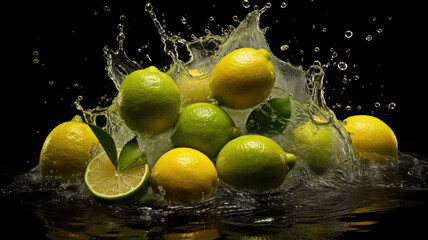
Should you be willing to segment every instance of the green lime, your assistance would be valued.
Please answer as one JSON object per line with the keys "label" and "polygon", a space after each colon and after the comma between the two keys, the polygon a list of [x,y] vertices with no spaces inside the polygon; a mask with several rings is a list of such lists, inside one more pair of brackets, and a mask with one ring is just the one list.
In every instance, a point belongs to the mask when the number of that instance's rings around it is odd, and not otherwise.
{"label": "green lime", "polygon": [[[337,140],[334,135],[334,127],[329,125],[320,125],[316,124],[311,121],[309,121],[297,127],[293,132],[293,146],[296,155],[297,155],[306,162],[312,171],[317,174],[323,174],[333,165],[332,158],[337,150]],[[316,120],[321,118],[315,117]]]}
{"label": "green lime", "polygon": [[130,169],[120,171],[113,165],[105,152],[102,152],[93,159],[87,166],[85,174],[85,182],[90,191],[99,199],[110,202],[135,201],[141,198],[147,191],[149,186],[150,172],[148,164],[141,165]]}
{"label": "green lime", "polygon": [[248,132],[259,133],[279,134],[284,131],[289,121],[291,114],[291,108],[290,97],[286,97],[282,98],[274,98],[267,101],[267,102],[260,105],[252,111],[247,119],[246,126]]}
{"label": "green lime", "polygon": [[245,135],[232,140],[225,145],[218,155],[216,162],[216,166],[219,178],[223,184],[236,188],[252,192],[261,192],[277,188],[282,185],[288,173],[294,166],[297,158],[292,154],[286,153],[276,142],[269,138],[258,135]]}
{"label": "green lime", "polygon": [[188,147],[193,148],[202,152],[211,158],[215,157],[225,144],[234,138],[240,135],[240,130],[235,125],[233,121],[227,113],[219,107],[210,103],[195,103],[184,108],[179,116],[175,127],[175,131],[171,139],[175,147]]}
{"label": "green lime", "polygon": [[120,87],[117,98],[117,103],[120,117],[124,120],[125,124],[132,130],[141,132],[150,135],[156,135],[165,132],[173,126],[179,114],[180,106],[180,95],[179,90],[173,79],[153,66],[147,68],[135,71],[130,74],[125,78]]}

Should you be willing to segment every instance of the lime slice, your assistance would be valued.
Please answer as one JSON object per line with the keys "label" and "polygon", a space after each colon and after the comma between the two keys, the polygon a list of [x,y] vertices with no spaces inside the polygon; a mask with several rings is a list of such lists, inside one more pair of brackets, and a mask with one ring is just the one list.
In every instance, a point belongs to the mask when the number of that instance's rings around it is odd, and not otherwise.
{"label": "lime slice", "polygon": [[85,177],[85,182],[90,191],[98,198],[102,200],[115,202],[126,201],[134,201],[139,199],[148,191],[150,172],[148,164],[137,166],[133,168],[119,171],[112,163],[105,152],[102,152],[91,161],[86,168]]}

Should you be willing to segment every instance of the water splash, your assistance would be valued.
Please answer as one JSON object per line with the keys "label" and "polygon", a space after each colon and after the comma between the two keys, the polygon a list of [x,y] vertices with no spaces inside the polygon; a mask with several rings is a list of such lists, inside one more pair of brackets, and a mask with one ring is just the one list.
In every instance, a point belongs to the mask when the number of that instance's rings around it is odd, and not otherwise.
{"label": "water splash", "polygon": [[[334,162],[340,163],[354,159],[350,142],[350,137],[342,125],[336,118],[334,113],[328,108],[324,98],[324,88],[323,83],[325,67],[318,60],[306,71],[276,57],[271,51],[265,35],[265,30],[260,28],[260,16],[267,10],[269,5],[251,12],[247,16],[237,27],[228,26],[222,35],[214,35],[210,32],[206,35],[199,38],[193,35],[189,41],[177,35],[168,35],[153,10],[153,5],[146,3],[145,10],[150,16],[164,46],[164,51],[172,60],[170,66],[166,69],[167,74],[177,81],[183,74],[195,81],[206,79],[212,71],[218,61],[233,50],[246,47],[258,49],[263,48],[271,52],[271,61],[276,70],[276,80],[274,88],[269,98],[291,96],[294,106],[289,130],[277,136],[272,136],[283,148],[292,152],[298,152],[300,156],[304,158],[306,154],[300,154],[306,148],[293,148],[294,143],[291,141],[293,129],[308,121],[316,125],[327,125],[334,136],[337,150],[332,152]],[[123,27],[120,23],[118,36],[119,48],[115,53],[106,47],[105,54],[109,76],[110,76],[118,89],[123,79],[132,71],[143,67],[127,57],[124,48],[124,36]],[[166,141],[162,150],[166,151],[173,147],[168,142],[168,132],[155,139],[143,136],[139,137],[144,140],[141,145],[146,146],[144,150],[154,152],[149,160],[152,166],[163,152],[157,152],[150,148],[155,141],[157,145]],[[245,122],[252,109],[242,110],[236,110],[221,106],[232,118],[237,126],[245,132]],[[113,110],[109,109],[110,113],[114,115],[117,121],[108,123],[106,127],[112,129],[122,129],[124,125]],[[189,56],[189,60],[185,61],[181,59],[177,49],[179,45],[184,46]],[[194,76],[188,72],[192,69],[197,69],[204,74],[200,76]],[[120,127],[107,126],[112,123],[119,124]],[[96,114],[91,117],[96,118]]]}

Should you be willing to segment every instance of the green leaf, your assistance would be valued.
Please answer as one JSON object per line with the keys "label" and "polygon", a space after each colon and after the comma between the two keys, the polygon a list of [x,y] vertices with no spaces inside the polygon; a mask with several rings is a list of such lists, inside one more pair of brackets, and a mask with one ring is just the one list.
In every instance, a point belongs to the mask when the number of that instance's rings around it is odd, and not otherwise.
{"label": "green leaf", "polygon": [[112,137],[105,131],[99,127],[95,125],[91,124],[88,124],[91,129],[101,144],[103,148],[113,165],[117,168],[117,151],[116,146]]}
{"label": "green leaf", "polygon": [[147,156],[145,153],[141,153],[139,149],[138,143],[136,137],[135,137],[125,144],[121,151],[118,162],[118,169],[121,170],[125,170],[140,166],[147,163]]}

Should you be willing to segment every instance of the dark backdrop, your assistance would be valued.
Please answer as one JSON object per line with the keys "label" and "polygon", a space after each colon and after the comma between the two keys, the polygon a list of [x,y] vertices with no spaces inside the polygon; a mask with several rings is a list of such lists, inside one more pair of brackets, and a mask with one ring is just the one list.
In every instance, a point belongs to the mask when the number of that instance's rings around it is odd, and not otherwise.
{"label": "dark backdrop", "polygon": [[[0,165],[2,185],[7,184],[19,173],[27,171],[38,164],[38,156],[45,137],[57,125],[72,118],[75,114],[79,114],[73,103],[79,96],[83,96],[82,105],[87,108],[109,105],[116,94],[116,90],[105,69],[106,62],[103,56],[103,46],[117,49],[118,23],[125,25],[125,48],[130,58],[142,63],[146,67],[152,64],[160,67],[168,65],[168,59],[162,50],[162,44],[151,19],[144,9],[145,1],[124,1],[46,2],[32,1],[6,9],[13,14],[6,16],[3,37],[6,42],[3,46],[6,65],[3,64],[3,105],[7,109],[2,113],[6,140],[5,152],[11,157],[4,158]],[[326,73],[325,93],[328,105],[335,111],[340,120],[354,114],[370,114],[381,118],[391,126],[397,135],[401,150],[426,155],[424,136],[426,132],[424,112],[425,106],[425,75],[423,65],[425,48],[418,44],[424,39],[422,23],[418,13],[422,7],[408,2],[393,3],[389,1],[289,0],[283,1],[271,1],[272,7],[261,16],[262,27],[270,26],[266,35],[274,54],[306,69],[315,60],[331,64]],[[152,1],[153,9],[161,21],[165,20],[166,30],[189,39],[191,32],[199,37],[205,34],[204,29],[208,27],[213,34],[221,34],[221,28],[237,24],[232,17],[236,15],[241,21],[256,4],[261,8],[265,1],[250,0],[251,6],[247,9],[243,7],[241,1]],[[341,61],[348,63],[348,69],[343,71],[332,65]],[[344,37],[348,29],[354,33],[351,38]],[[289,44],[289,49],[285,51],[280,50],[283,44]],[[396,103],[394,110],[387,107],[390,103]],[[284,8],[279,7],[282,2],[288,5]],[[187,20],[187,24],[181,23],[183,17]],[[147,44],[149,48],[137,51]],[[369,34],[373,40],[365,40]]]}

